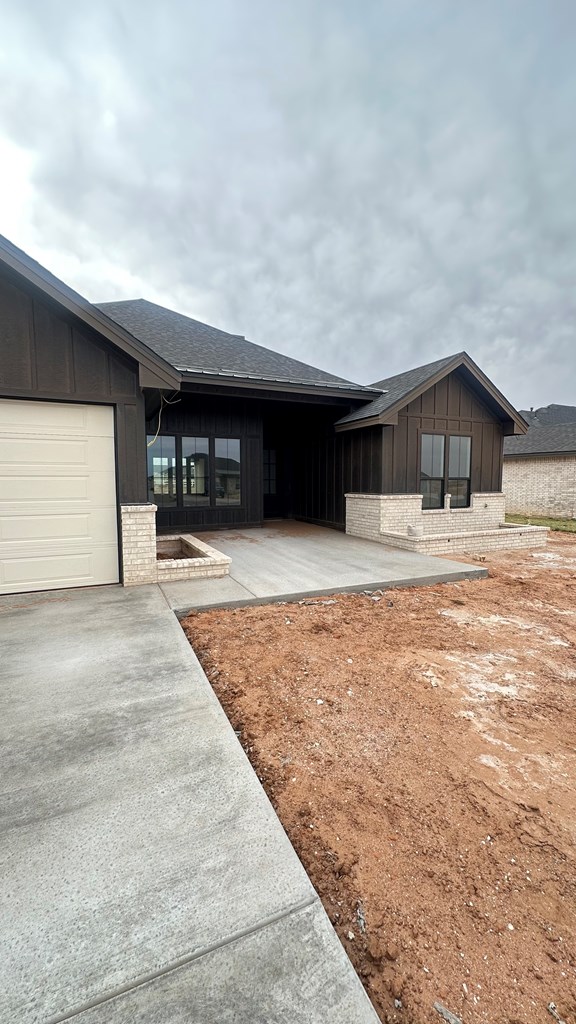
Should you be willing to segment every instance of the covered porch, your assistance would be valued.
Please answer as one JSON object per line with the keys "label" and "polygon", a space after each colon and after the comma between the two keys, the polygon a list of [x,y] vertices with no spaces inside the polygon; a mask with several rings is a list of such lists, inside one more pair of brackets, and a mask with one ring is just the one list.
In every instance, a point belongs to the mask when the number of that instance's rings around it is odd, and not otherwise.
{"label": "covered porch", "polygon": [[222,530],[202,534],[202,539],[230,559],[228,575],[216,579],[200,579],[161,583],[162,590],[171,607],[178,610],[224,606],[239,606],[282,600],[292,600],[338,593],[432,584],[486,577],[486,568],[406,551],[350,536],[334,530],[292,520],[277,520],[258,528]]}

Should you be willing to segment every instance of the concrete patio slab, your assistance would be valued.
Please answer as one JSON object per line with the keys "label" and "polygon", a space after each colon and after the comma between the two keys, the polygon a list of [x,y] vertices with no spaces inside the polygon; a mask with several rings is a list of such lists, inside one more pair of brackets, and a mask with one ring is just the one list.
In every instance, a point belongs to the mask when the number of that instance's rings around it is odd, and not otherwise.
{"label": "concrete patio slab", "polygon": [[[159,587],[128,590],[112,587],[4,599],[0,604],[0,632],[3,647],[0,665],[0,768],[4,785],[0,801],[0,956],[3,968],[0,1019],[25,1024],[53,1024],[65,1020],[161,1022],[287,1020],[373,1022],[377,1019],[304,871]],[[265,1016],[269,986],[278,1007],[284,998],[287,1013]],[[308,994],[317,982],[316,1010],[308,1017]],[[299,955],[298,927],[302,928],[307,957]]]}
{"label": "concrete patio slab", "polygon": [[162,589],[171,607],[182,611],[192,608],[234,606],[360,590],[431,584],[486,577],[487,569],[442,558],[417,554],[349,536],[341,532],[294,521],[279,521],[259,529],[217,531],[200,535],[211,545],[231,557],[230,575],[226,580],[194,581],[163,585]]}

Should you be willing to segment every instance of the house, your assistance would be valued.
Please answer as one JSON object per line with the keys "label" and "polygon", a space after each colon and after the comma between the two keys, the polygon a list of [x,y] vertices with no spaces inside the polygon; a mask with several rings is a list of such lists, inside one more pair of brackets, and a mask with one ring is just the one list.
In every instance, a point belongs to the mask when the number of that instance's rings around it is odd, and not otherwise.
{"label": "house", "polygon": [[506,499],[506,510],[511,513],[547,517],[576,518],[576,408],[567,406],[551,406],[531,414],[531,426],[525,435],[506,438],[504,447],[503,488]]}
{"label": "house", "polygon": [[[464,352],[365,387],[143,300],[91,304],[6,240],[0,238],[0,593],[122,582],[127,585],[200,573],[226,572],[214,551],[195,536],[205,529],[258,527],[266,518],[293,517],[417,551],[452,551],[545,543],[545,533],[535,528],[503,529],[504,499],[501,492],[502,438],[526,432],[527,424]],[[157,561],[157,533],[180,545],[181,534],[195,542],[197,559]]]}

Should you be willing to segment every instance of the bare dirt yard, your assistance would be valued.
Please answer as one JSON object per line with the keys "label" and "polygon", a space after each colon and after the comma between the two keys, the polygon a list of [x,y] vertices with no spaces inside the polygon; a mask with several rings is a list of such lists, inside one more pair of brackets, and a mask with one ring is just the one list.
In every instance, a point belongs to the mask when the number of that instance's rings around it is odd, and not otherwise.
{"label": "bare dirt yard", "polygon": [[467,1024],[544,1024],[555,1019],[576,1022],[576,538],[553,533],[547,550],[486,556],[489,580],[197,614],[186,619],[183,626],[206,671],[383,1022],[442,1022],[436,1001]]}

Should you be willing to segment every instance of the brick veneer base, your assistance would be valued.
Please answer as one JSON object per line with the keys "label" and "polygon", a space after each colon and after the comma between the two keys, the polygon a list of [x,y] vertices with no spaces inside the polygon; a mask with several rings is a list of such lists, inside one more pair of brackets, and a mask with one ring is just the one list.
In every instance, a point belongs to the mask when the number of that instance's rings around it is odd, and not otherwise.
{"label": "brick veneer base", "polygon": [[157,508],[154,504],[123,504],[121,508],[121,525],[124,586],[131,586],[198,578],[219,577],[229,573],[230,558],[191,535],[175,535],[171,537],[163,537],[163,541],[180,540],[184,549],[195,557],[183,558],[172,558],[160,561],[157,558],[156,514]]}
{"label": "brick veneer base", "polygon": [[422,495],[346,494],[346,532],[351,535],[361,537],[407,550],[427,554],[444,554],[454,552],[477,552],[546,546],[548,531],[545,527],[516,527],[504,525],[505,498],[501,492],[471,494],[471,507],[463,509],[450,509],[450,496],[446,495],[445,508],[438,510],[422,510]]}

